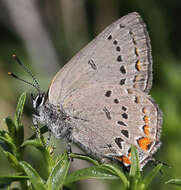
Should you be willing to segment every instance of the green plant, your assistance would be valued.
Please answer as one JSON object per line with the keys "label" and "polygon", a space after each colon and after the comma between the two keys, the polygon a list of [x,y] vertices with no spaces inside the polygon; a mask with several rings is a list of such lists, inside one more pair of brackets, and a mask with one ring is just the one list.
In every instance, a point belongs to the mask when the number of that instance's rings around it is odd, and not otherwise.
{"label": "green plant", "polygon": [[[24,128],[21,122],[22,113],[26,97],[24,92],[20,97],[18,103],[14,120],[9,117],[5,119],[7,125],[8,131],[0,131],[0,150],[5,156],[8,160],[10,165],[14,168],[15,172],[14,175],[4,176],[0,176],[0,187],[5,187],[10,190],[12,182],[16,181],[20,182],[21,189],[26,190],[58,190],[63,188],[64,185],[70,188],[72,183],[81,180],[93,178],[96,179],[105,179],[110,180],[119,179],[123,184],[124,189],[129,190],[139,189],[140,190],[146,190],[148,186],[160,170],[163,164],[158,164],[143,180],[140,172],[138,156],[136,149],[132,145],[131,152],[131,167],[129,173],[124,173],[118,165],[108,164],[101,164],[95,160],[87,156],[80,155],[72,153],[68,155],[66,152],[62,154],[57,156],[53,156],[51,146],[45,146],[45,141],[43,137],[42,133],[46,132],[46,128],[43,127],[39,132],[38,139],[35,134],[28,139],[24,139]],[[43,156],[45,161],[48,173],[47,177],[43,178],[30,164],[23,160],[23,152],[26,146],[31,146],[39,150]],[[93,166],[75,171],[69,174],[68,173],[69,168],[71,163],[69,157],[69,156],[75,159],[80,159],[85,160],[93,164]]]}

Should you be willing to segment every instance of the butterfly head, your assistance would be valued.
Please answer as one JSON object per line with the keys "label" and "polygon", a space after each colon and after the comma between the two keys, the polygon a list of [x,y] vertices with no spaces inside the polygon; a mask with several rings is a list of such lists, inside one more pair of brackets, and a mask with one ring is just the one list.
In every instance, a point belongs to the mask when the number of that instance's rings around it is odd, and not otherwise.
{"label": "butterfly head", "polygon": [[47,93],[46,93],[42,92],[44,93],[40,93],[35,97],[34,98],[33,94],[31,94],[32,104],[34,109],[37,110],[42,106],[44,105],[47,99]]}

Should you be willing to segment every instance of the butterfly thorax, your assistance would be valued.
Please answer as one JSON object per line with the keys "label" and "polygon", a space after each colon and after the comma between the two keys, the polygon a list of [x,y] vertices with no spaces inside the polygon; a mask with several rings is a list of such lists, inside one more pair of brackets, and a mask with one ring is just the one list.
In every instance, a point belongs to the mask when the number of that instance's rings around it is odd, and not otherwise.
{"label": "butterfly thorax", "polygon": [[35,110],[35,114],[33,114],[33,122],[37,127],[38,123],[39,123],[43,125],[46,125],[56,138],[65,138],[63,137],[69,138],[70,132],[71,132],[71,128],[69,120],[71,119],[69,117],[64,111],[62,107],[61,109],[54,105],[49,103],[48,100],[44,101],[45,96],[43,95],[38,95],[33,101],[33,106]]}

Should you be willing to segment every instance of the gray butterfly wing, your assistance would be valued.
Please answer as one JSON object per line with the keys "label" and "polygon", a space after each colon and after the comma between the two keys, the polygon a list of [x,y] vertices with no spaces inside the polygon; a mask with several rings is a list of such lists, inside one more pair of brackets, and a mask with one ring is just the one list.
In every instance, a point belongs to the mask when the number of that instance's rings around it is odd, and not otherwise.
{"label": "gray butterfly wing", "polygon": [[72,134],[73,140],[76,143],[89,153],[98,158],[109,157],[115,158],[121,160],[125,164],[129,164],[129,158],[130,144],[135,145],[138,149],[141,166],[142,168],[156,150],[160,144],[159,142],[159,138],[161,122],[161,113],[158,107],[150,97],[144,93],[134,89],[128,89],[122,88],[118,85],[94,85],[94,84],[82,89],[77,90],[69,94],[65,99],[63,103],[63,107],[68,114],[69,112],[71,119],[71,124],[73,128]]}
{"label": "gray butterfly wing", "polygon": [[150,40],[144,23],[139,14],[135,12],[133,12],[121,18],[114,23],[109,26],[101,33],[91,42],[68,62],[56,75],[53,80],[49,89],[49,99],[50,103],[56,105],[61,103],[66,96],[74,90],[83,88],[90,84],[94,83],[111,84],[117,84],[122,87],[139,89],[140,90],[147,93],[150,90],[152,82],[152,60],[151,53]]}

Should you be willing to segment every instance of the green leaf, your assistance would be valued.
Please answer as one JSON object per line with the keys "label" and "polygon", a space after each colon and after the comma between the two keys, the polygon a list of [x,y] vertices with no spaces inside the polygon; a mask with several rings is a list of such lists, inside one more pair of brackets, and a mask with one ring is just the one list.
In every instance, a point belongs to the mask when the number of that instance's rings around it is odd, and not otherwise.
{"label": "green leaf", "polygon": [[101,166],[105,169],[106,169],[111,172],[115,175],[119,176],[119,177],[123,183],[124,187],[127,188],[129,187],[129,181],[128,181],[126,176],[125,176],[123,172],[120,172],[122,171],[115,166],[108,164],[104,164]]}
{"label": "green leaf", "polygon": [[164,183],[167,184],[171,184],[179,186],[181,186],[181,179],[171,179],[168,181]]}
{"label": "green leaf", "polygon": [[129,174],[129,176],[133,176],[131,177],[136,176],[138,177],[136,178],[140,178],[141,176],[140,171],[140,167],[139,162],[138,153],[136,149],[132,144],[131,147],[131,166]]}
{"label": "green leaf", "polygon": [[163,165],[161,162],[160,164],[159,164],[153,169],[152,170],[143,180],[142,182],[144,185],[144,186],[143,190],[145,190],[151,182],[153,179],[157,174],[160,170]]}
{"label": "green leaf", "polygon": [[17,146],[21,145],[24,140],[24,128],[22,124],[21,123],[21,119],[22,115],[25,102],[26,98],[26,93],[24,93],[26,92],[22,93],[18,100],[17,109],[16,107],[16,112],[15,116],[14,121],[16,128],[16,135],[15,142]]}
{"label": "green leaf", "polygon": [[141,179],[140,167],[139,162],[138,153],[136,148],[132,145],[131,146],[131,166],[129,174],[130,186],[129,188],[133,190],[135,189],[136,190],[138,186]]}
{"label": "green leaf", "polygon": [[36,190],[47,190],[45,186],[44,180],[42,179],[36,171],[36,170],[31,167],[28,163],[23,161],[24,162],[20,162],[20,164],[29,178],[29,180],[30,180],[32,184],[35,189]]}
{"label": "green leaf", "polygon": [[68,158],[67,153],[64,153],[57,162],[50,175],[47,182],[47,189],[50,190],[58,190],[63,186],[65,179],[67,175],[70,164]]}
{"label": "green leaf", "polygon": [[75,158],[82,159],[80,160],[85,160],[93,164],[98,166],[99,165],[98,161],[97,161],[93,159],[88,156],[74,153],[72,153],[71,152],[70,157]]}
{"label": "green leaf", "polygon": [[18,102],[16,110],[15,119],[14,119],[16,127],[18,128],[19,125],[21,125],[21,119],[22,115],[25,102],[26,98],[26,93],[25,92],[21,94],[18,100]]}
{"label": "green leaf", "polygon": [[84,168],[76,171],[72,173],[68,176],[67,177],[64,184],[67,184],[81,180],[88,179],[112,179],[110,180],[114,179],[118,179],[120,178],[104,168],[100,166],[91,166],[93,167]]}
{"label": "green leaf", "polygon": [[6,124],[7,125],[10,137],[14,140],[16,136],[16,127],[13,120],[9,117],[8,116],[5,120]]}

